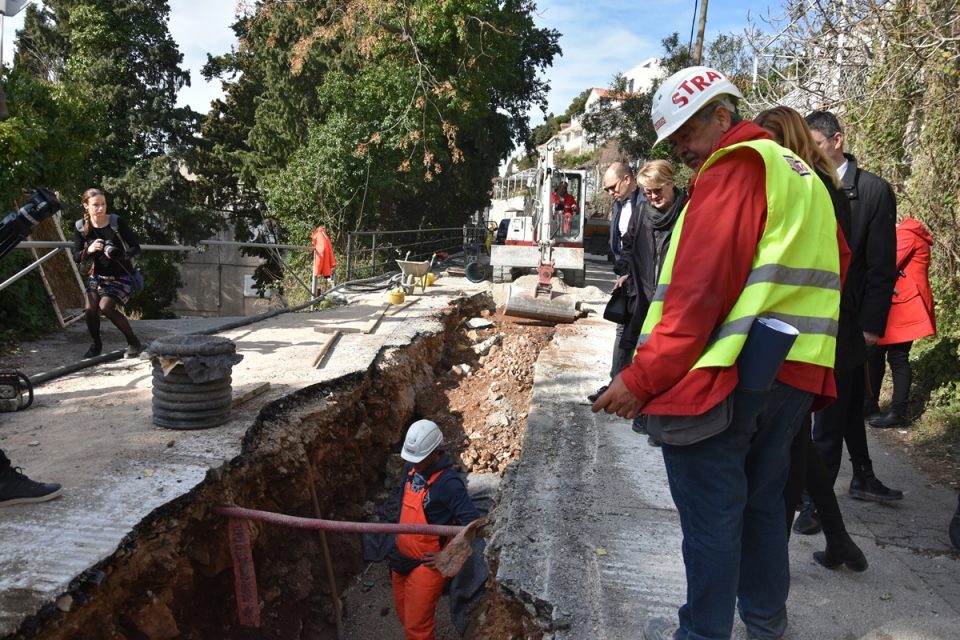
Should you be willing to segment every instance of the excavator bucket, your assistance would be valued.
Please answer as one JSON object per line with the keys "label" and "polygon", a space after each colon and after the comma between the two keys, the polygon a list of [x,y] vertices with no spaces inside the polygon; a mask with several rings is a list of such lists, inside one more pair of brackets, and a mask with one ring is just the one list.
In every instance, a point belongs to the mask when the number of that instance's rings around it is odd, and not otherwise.
{"label": "excavator bucket", "polygon": [[503,314],[512,316],[557,323],[573,323],[579,315],[576,298],[569,294],[563,294],[553,291],[547,291],[538,293],[536,289],[532,290],[518,287],[511,284],[508,290],[508,294]]}

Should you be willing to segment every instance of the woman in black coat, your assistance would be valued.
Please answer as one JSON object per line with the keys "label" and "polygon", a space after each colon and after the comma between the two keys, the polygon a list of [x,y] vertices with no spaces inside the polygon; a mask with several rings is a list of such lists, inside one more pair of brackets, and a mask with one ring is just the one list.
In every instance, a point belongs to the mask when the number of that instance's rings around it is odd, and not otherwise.
{"label": "woman in black coat", "polygon": [[[868,563],[862,552],[847,533],[826,467],[811,439],[811,427],[809,416],[793,441],[791,449],[791,465],[784,493],[786,505],[786,525],[789,532],[802,490],[806,487],[819,514],[826,541],[826,551],[814,553],[814,560],[831,570],[843,565],[854,571],[865,571]],[[788,107],[779,106],[760,113],[753,121],[766,129],[779,143],[795,152],[817,175],[829,192],[838,224],[846,240],[851,237],[851,214],[849,200],[841,190],[840,181],[832,162],[816,144],[805,121],[799,113]],[[839,313],[835,371],[847,368],[847,360],[857,357],[843,345],[862,344],[861,332],[857,317],[857,306],[847,279],[842,292]]]}

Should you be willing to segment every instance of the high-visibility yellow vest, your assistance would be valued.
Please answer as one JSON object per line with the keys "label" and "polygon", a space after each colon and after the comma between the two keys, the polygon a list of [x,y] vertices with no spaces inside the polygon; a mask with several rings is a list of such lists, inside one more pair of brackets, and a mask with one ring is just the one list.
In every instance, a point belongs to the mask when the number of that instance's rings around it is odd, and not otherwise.
{"label": "high-visibility yellow vest", "polygon": [[[760,317],[779,319],[797,328],[800,332],[786,359],[832,368],[834,362],[840,295],[839,257],[836,220],[829,194],[822,182],[794,153],[770,140],[758,140],[735,144],[716,151],[704,163],[698,176],[718,160],[735,149],[746,147],[756,150],[762,157],[766,168],[767,217],[764,232],[756,248],[750,273],[739,297],[729,314],[715,330],[706,348],[692,368],[732,366],[736,362],[754,319]],[[668,294],[676,252],[682,241],[686,206],[678,218],[654,297],[643,324],[641,341],[645,340],[661,320],[664,300]],[[703,247],[704,251],[723,250],[716,247]],[[698,251],[697,247],[685,247],[685,251]]]}

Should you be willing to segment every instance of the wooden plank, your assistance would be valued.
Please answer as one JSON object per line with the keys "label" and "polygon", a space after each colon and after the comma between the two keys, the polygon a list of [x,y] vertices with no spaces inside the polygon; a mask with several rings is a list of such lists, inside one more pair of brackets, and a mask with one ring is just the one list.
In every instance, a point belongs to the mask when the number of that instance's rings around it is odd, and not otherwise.
{"label": "wooden plank", "polygon": [[363,333],[363,327],[328,325],[323,325],[321,326],[314,327],[314,331],[322,333],[332,333],[337,332],[345,334]]}
{"label": "wooden plank", "polygon": [[233,398],[231,408],[235,408],[245,402],[264,393],[270,388],[270,382],[265,382],[250,389],[238,396]]}
{"label": "wooden plank", "polygon": [[341,331],[335,331],[326,337],[326,340],[318,353],[314,359],[311,366],[314,368],[318,368],[321,363],[333,344],[337,341],[341,334]]}
{"label": "wooden plank", "polygon": [[419,300],[419,298],[415,298],[399,305],[392,305],[392,308],[388,311],[387,316],[394,316],[403,311],[407,309],[414,304]]}
{"label": "wooden plank", "polygon": [[375,332],[385,314],[389,310],[392,305],[390,303],[386,303],[379,312],[376,313],[374,318],[370,320],[361,333],[368,334]]}

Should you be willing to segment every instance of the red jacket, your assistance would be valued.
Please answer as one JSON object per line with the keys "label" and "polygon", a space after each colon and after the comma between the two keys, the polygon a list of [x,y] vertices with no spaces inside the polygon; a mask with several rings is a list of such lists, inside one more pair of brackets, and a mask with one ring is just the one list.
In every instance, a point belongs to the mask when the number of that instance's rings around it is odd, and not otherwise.
{"label": "red jacket", "polygon": [[[638,348],[634,362],[621,373],[623,382],[634,395],[647,402],[642,412],[659,415],[700,415],[713,407],[733,391],[738,381],[737,366],[690,369],[705,348],[714,329],[720,325],[738,299],[751,268],[757,245],[763,233],[767,215],[765,169],[763,159],[753,149],[741,148],[728,154],[709,167],[697,180],[691,191],[683,228],[674,262],[669,295],[664,303],[662,319],[647,341]],[[785,362],[778,376],[778,381],[815,394],[814,409],[837,397],[832,369],[799,362]],[[751,122],[744,121],[734,127],[719,140],[717,149],[744,141],[770,138],[768,133]],[[850,254],[838,225],[838,243],[842,276],[846,271]]]}
{"label": "red jacket", "polygon": [[877,342],[882,345],[908,342],[936,334],[933,296],[928,279],[928,275],[933,238],[924,225],[916,219],[908,217],[898,225],[896,234],[897,244],[897,269],[900,275],[896,282],[892,304],[888,317],[885,335]]}

